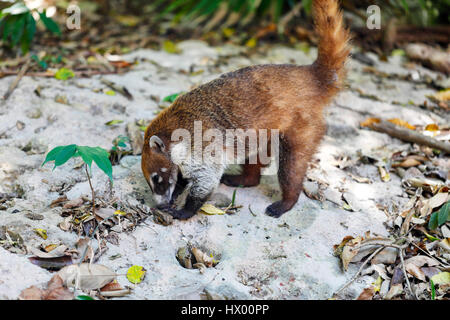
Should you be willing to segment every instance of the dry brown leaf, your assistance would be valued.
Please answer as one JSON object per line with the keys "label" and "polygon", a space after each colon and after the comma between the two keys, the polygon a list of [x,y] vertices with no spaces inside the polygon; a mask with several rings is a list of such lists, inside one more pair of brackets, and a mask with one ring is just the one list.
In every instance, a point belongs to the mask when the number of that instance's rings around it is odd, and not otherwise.
{"label": "dry brown leaf", "polygon": [[58,272],[67,287],[74,287],[83,290],[91,290],[98,289],[104,286],[116,278],[116,273],[109,268],[103,265],[97,264],[82,263],[81,265],[73,265],[67,266],[62,269]]}
{"label": "dry brown leaf", "polygon": [[348,241],[344,246],[342,251],[341,258],[343,265],[344,270],[347,271],[349,263],[350,263],[354,256],[355,257],[358,253],[359,249],[354,248],[356,247],[361,243],[362,239],[361,237],[358,237]]}
{"label": "dry brown leaf", "polygon": [[70,209],[74,208],[79,207],[84,204],[84,200],[80,197],[81,198],[74,199],[67,202],[63,205],[63,208],[66,209]]}
{"label": "dry brown leaf", "polygon": [[390,175],[388,171],[383,167],[382,166],[378,166],[379,171],[381,179],[383,182],[387,182],[390,181]]}
{"label": "dry brown leaf", "polygon": [[41,289],[35,286],[32,286],[28,288],[23,290],[20,294],[19,297],[20,300],[42,300],[44,294],[44,290]]}
{"label": "dry brown leaf", "polygon": [[421,255],[420,255],[412,257],[406,260],[405,261],[405,267],[406,271],[418,279],[422,281],[426,281],[426,278],[424,272],[419,268],[426,264],[431,267],[431,266],[435,266],[439,264],[437,261],[429,257]]}
{"label": "dry brown leaf", "polygon": [[396,284],[392,285],[388,292],[384,298],[385,299],[389,300],[394,298],[402,294],[403,290],[403,285],[399,283],[400,284]]}
{"label": "dry brown leaf", "polygon": [[396,163],[392,164],[392,167],[399,167],[406,168],[415,167],[421,164],[421,162],[416,159],[412,158],[407,158],[400,163]]}
{"label": "dry brown leaf", "polygon": [[360,294],[356,300],[372,300],[373,297],[375,293],[373,287],[371,287],[363,290],[361,294]]}
{"label": "dry brown leaf", "polygon": [[192,252],[197,262],[197,263],[201,263],[205,265],[207,267],[212,267],[214,264],[214,259],[199,249],[197,248],[192,248]]}
{"label": "dry brown leaf", "polygon": [[125,289],[115,280],[111,282],[110,282],[100,289],[101,295],[107,297],[121,297],[129,294],[130,290],[129,289]]}
{"label": "dry brown leaf", "polygon": [[446,90],[441,91],[437,93],[436,93],[434,97],[439,100],[444,102],[449,101],[450,101],[450,89],[446,89]]}
{"label": "dry brown leaf", "polygon": [[200,212],[209,215],[222,215],[226,213],[224,211],[220,209],[215,207],[214,205],[206,203],[200,208]]}
{"label": "dry brown leaf", "polygon": [[398,126],[400,126],[411,130],[415,130],[416,128],[416,127],[412,125],[405,121],[398,118],[394,118],[392,119],[388,119],[388,121]]}
{"label": "dry brown leaf", "polygon": [[49,252],[45,252],[33,247],[31,247],[29,248],[32,253],[38,257],[43,258],[55,258],[64,256],[67,249],[68,248],[64,245],[61,245],[57,247]]}
{"label": "dry brown leaf", "polygon": [[374,123],[379,123],[382,121],[378,118],[369,118],[360,123],[360,126],[363,127],[369,127]]}
{"label": "dry brown leaf", "polygon": [[437,131],[439,130],[439,126],[436,124],[428,124],[425,128],[426,131]]}

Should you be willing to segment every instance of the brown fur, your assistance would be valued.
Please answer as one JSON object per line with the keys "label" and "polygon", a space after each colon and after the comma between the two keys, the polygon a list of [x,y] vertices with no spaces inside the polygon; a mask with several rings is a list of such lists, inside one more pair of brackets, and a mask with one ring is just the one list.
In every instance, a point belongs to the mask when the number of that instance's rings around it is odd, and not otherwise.
{"label": "brown fur", "polygon": [[[146,131],[142,159],[142,167],[144,175],[148,181],[151,173],[162,167],[174,168],[167,154],[156,151],[149,147],[149,138],[155,134],[162,139],[168,149],[171,143],[170,139],[172,131],[179,128],[185,128],[192,132],[194,120],[203,120],[203,130],[214,128],[223,130],[240,128],[245,129],[280,129],[280,159],[278,176],[282,194],[282,200],[273,204],[266,209],[268,214],[277,217],[290,209],[295,204],[302,189],[302,181],[309,162],[325,132],[325,125],[322,110],[331,100],[342,86],[345,75],[344,65],[349,53],[348,41],[349,37],[348,31],[343,28],[342,16],[336,0],[314,0],[313,7],[317,33],[320,38],[318,58],[311,66],[286,65],[258,65],[244,68],[224,75],[181,96],[167,109],[162,112],[151,122]],[[224,176],[222,181],[229,185],[240,185],[249,186],[259,184],[260,164],[251,165],[246,164],[242,176]]]}

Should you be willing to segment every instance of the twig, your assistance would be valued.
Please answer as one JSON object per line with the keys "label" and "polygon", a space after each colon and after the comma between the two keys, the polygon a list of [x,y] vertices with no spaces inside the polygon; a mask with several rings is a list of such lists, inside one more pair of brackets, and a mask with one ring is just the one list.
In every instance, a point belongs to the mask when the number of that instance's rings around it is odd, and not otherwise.
{"label": "twig", "polygon": [[410,284],[406,271],[403,254],[403,250],[401,249],[399,249],[399,252],[402,265],[402,269],[408,286],[408,288],[412,296],[417,300],[418,300],[417,297],[413,291]]}
{"label": "twig", "polygon": [[255,213],[254,214],[251,208],[250,203],[248,207],[250,213],[255,217],[257,216]]}
{"label": "twig", "polygon": [[404,129],[397,126],[389,122],[383,120],[378,123],[372,123],[369,127],[374,130],[380,132],[388,134],[393,137],[397,138],[404,141],[415,143],[423,145],[444,151],[450,154],[450,144],[442,141],[439,141],[435,139],[409,129]]}
{"label": "twig", "polygon": [[120,93],[130,100],[133,100],[133,97],[126,87],[118,85],[110,81],[105,79],[101,79],[101,82],[109,87],[114,90]]}
{"label": "twig", "polygon": [[26,62],[22,67],[14,80],[10,85],[7,91],[4,95],[3,97],[3,101],[6,101],[11,95],[18,85],[21,79],[22,79],[29,67],[31,62],[31,59],[29,59],[29,55],[28,53]]}
{"label": "twig", "polygon": [[287,24],[296,16],[299,14],[302,8],[303,4],[302,2],[298,2],[290,11],[281,18],[278,26],[279,28],[280,33],[283,33]]}
{"label": "twig", "polygon": [[91,181],[90,176],[88,171],[88,167],[86,163],[85,168],[88,179],[89,185],[91,189],[92,193],[92,212],[94,216],[95,214],[95,194]]}

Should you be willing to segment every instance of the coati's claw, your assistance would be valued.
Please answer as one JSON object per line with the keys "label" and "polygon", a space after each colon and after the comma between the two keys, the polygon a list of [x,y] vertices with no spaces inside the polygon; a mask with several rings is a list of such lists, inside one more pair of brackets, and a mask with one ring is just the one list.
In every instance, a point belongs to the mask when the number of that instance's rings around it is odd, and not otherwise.
{"label": "coati's claw", "polygon": [[164,203],[166,204],[162,204],[156,205],[156,208],[163,211],[170,211],[168,210],[172,209],[172,205],[169,203]]}
{"label": "coati's claw", "polygon": [[183,220],[188,219],[194,215],[195,213],[196,212],[191,212],[184,209],[179,210],[173,209],[169,210],[168,209],[168,213],[175,219],[178,219]]}
{"label": "coati's claw", "polygon": [[266,214],[272,217],[277,218],[281,217],[285,212],[289,210],[290,209],[286,209],[286,207],[282,201],[278,201],[273,203],[266,208]]}

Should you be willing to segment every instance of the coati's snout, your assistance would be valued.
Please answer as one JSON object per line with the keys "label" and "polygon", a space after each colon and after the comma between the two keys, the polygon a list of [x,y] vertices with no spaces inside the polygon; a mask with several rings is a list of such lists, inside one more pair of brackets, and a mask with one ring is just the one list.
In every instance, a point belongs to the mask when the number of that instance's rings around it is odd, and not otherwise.
{"label": "coati's snout", "polygon": [[144,176],[153,194],[153,196],[158,205],[162,205],[169,204],[170,201],[177,182],[178,169],[172,162],[166,150],[164,142],[158,136],[152,136],[149,140],[149,142],[144,145],[141,165]]}

